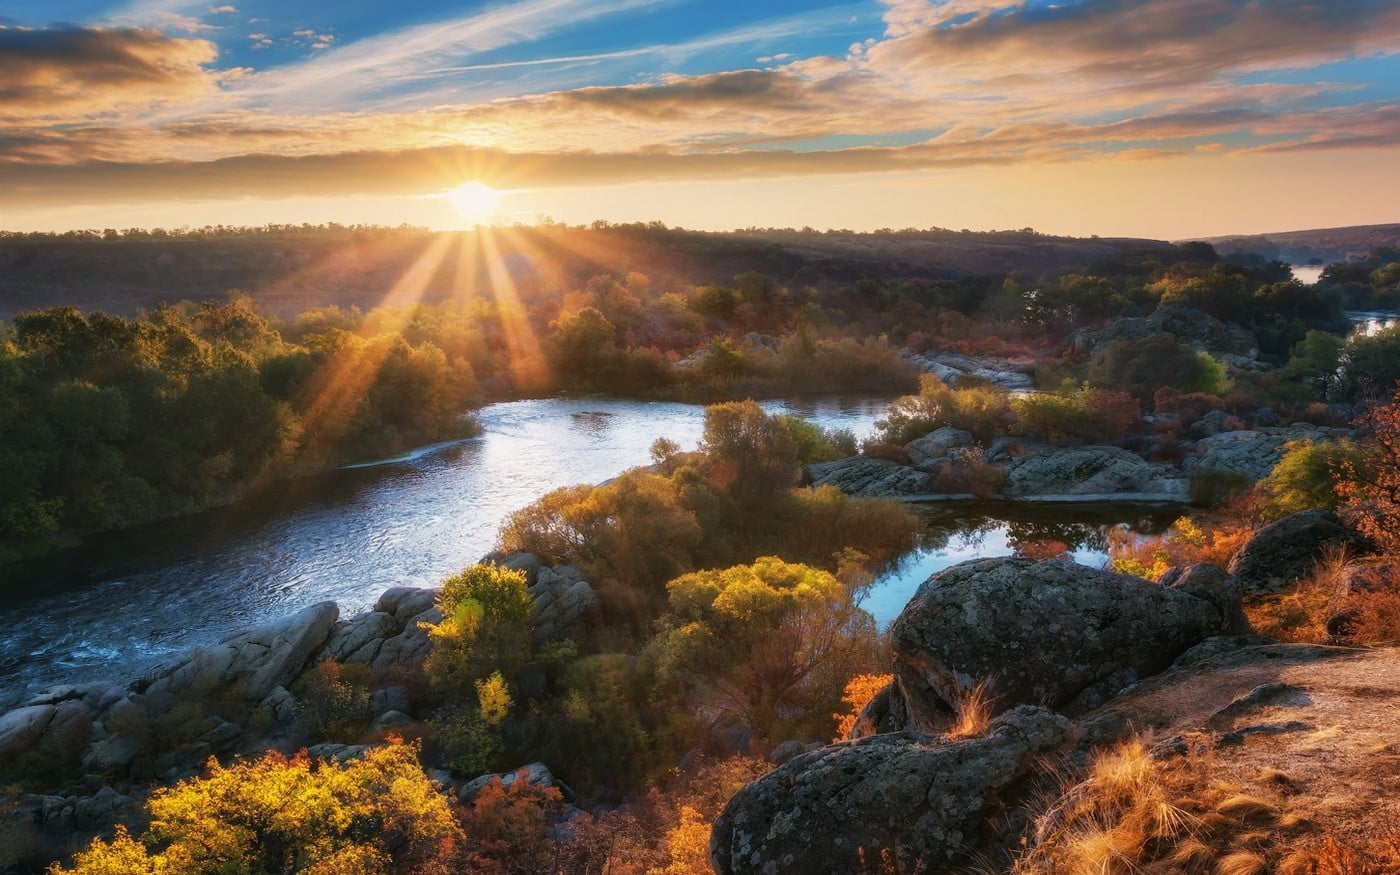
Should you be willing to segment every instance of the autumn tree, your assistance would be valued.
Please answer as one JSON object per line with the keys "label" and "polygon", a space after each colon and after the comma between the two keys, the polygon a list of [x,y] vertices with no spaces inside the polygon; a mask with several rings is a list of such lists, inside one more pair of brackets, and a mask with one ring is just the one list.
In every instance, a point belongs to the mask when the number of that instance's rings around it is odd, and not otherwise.
{"label": "autumn tree", "polygon": [[529,626],[532,604],[523,572],[490,564],[477,564],[445,580],[439,598],[439,608],[443,619],[427,629],[433,645],[428,658],[427,671],[436,686],[448,693],[469,693],[477,682],[498,671],[510,674],[524,664],[529,655]]}
{"label": "autumn tree", "polygon": [[1361,444],[1369,450],[1369,467],[1347,458],[1341,461],[1342,473],[1336,488],[1342,499],[1356,507],[1356,527],[1389,553],[1400,551],[1400,390],[1396,390],[1388,404],[1371,407],[1359,422],[1365,434]]}
{"label": "autumn tree", "polygon": [[[875,633],[872,619],[855,605],[848,589],[830,573],[769,556],[746,565],[687,574],[668,583],[670,607],[666,630],[652,642],[662,678],[707,713],[735,716],[762,738],[774,739],[800,733],[829,738],[831,715],[850,676],[868,668]],[[815,715],[822,725],[810,725]]]}
{"label": "autumn tree", "polygon": [[446,799],[422,772],[414,746],[392,745],[367,750],[362,760],[316,763],[303,754],[290,759],[274,752],[256,761],[238,761],[226,767],[210,760],[208,775],[155,791],[147,805],[151,820],[150,830],[137,841],[121,830],[111,842],[98,838],[75,857],[71,870],[54,865],[51,875],[136,875],[179,872],[183,875],[222,875],[233,872],[249,875],[336,875],[426,871],[428,866],[456,852],[463,836]]}

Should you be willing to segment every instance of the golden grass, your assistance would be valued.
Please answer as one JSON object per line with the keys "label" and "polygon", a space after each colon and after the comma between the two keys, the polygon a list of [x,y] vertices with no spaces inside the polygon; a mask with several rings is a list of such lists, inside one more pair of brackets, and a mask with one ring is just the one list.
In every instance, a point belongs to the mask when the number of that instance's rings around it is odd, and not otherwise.
{"label": "golden grass", "polygon": [[1099,755],[1077,781],[1063,779],[1058,794],[1041,807],[1023,851],[1010,868],[1013,875],[1259,875],[1375,875],[1400,873],[1400,830],[1384,823],[1373,824],[1361,847],[1355,837],[1345,839],[1319,829],[1307,813],[1282,809],[1280,784],[1291,781],[1284,773],[1266,769],[1247,789],[1216,771],[1209,754],[1160,761],[1153,758],[1150,745],[1140,737]]}
{"label": "golden grass", "polygon": [[956,715],[956,722],[944,734],[953,739],[975,737],[984,735],[992,719],[990,696],[987,683],[980,681],[967,690],[953,704]]}

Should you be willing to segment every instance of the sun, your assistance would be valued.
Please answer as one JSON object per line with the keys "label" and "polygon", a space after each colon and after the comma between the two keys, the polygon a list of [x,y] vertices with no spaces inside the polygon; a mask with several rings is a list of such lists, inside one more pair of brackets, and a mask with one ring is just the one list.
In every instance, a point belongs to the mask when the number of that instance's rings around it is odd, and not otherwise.
{"label": "sun", "polygon": [[473,181],[458,186],[445,192],[444,196],[449,200],[458,214],[471,221],[483,223],[493,218],[497,205],[505,193],[477,181]]}

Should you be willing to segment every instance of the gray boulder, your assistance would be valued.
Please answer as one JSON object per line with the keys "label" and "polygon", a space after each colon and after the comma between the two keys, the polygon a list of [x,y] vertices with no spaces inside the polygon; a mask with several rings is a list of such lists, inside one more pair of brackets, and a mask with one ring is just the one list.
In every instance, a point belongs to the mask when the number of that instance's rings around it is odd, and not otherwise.
{"label": "gray boulder", "polygon": [[931,463],[951,458],[955,451],[975,447],[975,439],[970,432],[950,427],[942,427],[905,445],[905,450],[913,467],[924,468]]}
{"label": "gray boulder", "polygon": [[217,690],[242,685],[245,698],[252,702],[261,702],[278,686],[288,686],[303,670],[312,656],[328,639],[338,616],[336,602],[327,601],[310,606],[295,614],[235,635],[212,647],[199,649],[172,668],[161,672],[144,690],[150,708],[162,709],[183,699],[205,696]]}
{"label": "gray boulder", "polygon": [[499,779],[503,787],[508,789],[518,780],[524,780],[541,787],[553,787],[559,789],[565,801],[571,801],[574,797],[572,789],[566,784],[558,780],[542,762],[533,762],[509,772],[482,775],[464,784],[459,791],[459,800],[465,804],[472,804],[481,791],[494,780]]}
{"label": "gray boulder", "polygon": [[27,753],[37,744],[53,718],[56,708],[53,704],[39,704],[14,709],[0,716],[0,762]]}
{"label": "gray boulder", "polygon": [[1234,624],[1221,629],[1221,634],[1230,635],[1245,634],[1248,630],[1248,624],[1242,609],[1242,590],[1239,584],[1225,569],[1210,563],[1200,563],[1195,565],[1175,567],[1167,570],[1157,580],[1158,585],[1178,590],[1208,601],[1215,606],[1223,618],[1235,618]]}
{"label": "gray boulder", "polygon": [[1284,428],[1264,428],[1227,431],[1212,435],[1199,441],[1183,461],[1182,467],[1188,473],[1200,470],[1215,470],[1242,474],[1251,482],[1256,482],[1268,476],[1281,458],[1284,445],[1292,441],[1314,442],[1336,440],[1351,433],[1346,430],[1316,427],[1306,423],[1298,423]]}
{"label": "gray boulder", "polygon": [[796,873],[863,873],[887,859],[899,871],[940,871],[966,857],[988,831],[988,815],[999,795],[1026,771],[1033,756],[1060,743],[1068,732],[1068,721],[1043,709],[1023,706],[993,721],[984,737],[957,742],[910,732],[887,734],[823,747],[797,756],[738,792],[728,803],[712,829],[710,849],[712,865],[720,875]]}
{"label": "gray boulder", "polygon": [[600,610],[600,601],[581,568],[571,565],[539,568],[535,583],[526,589],[532,600],[531,618],[533,646],[540,647],[550,641],[570,636],[582,626],[596,618]]}
{"label": "gray boulder", "polygon": [[1184,499],[1187,493],[1186,484],[1170,466],[1152,464],[1132,452],[1112,446],[1087,446],[1075,448],[1049,449],[1011,461],[1005,468],[1007,478],[1004,490],[1008,497],[1113,495],[1127,494],[1166,496]]}
{"label": "gray boulder", "polygon": [[1291,515],[1258,529],[1233,556],[1228,567],[1246,593],[1266,593],[1277,592],[1311,573],[1317,561],[1330,549],[1344,548],[1354,553],[1365,551],[1368,545],[1363,537],[1345,525],[1336,514],[1323,510],[1310,510]]}
{"label": "gray boulder", "polygon": [[911,729],[940,732],[952,718],[955,703],[982,682],[993,714],[1024,704],[1037,704],[1075,714],[1100,702],[1141,678],[1165,669],[1181,653],[1204,638],[1233,627],[1238,620],[1203,598],[1130,576],[1055,560],[1037,561],[1012,557],[967,561],[935,574],[923,583],[891,627],[895,677],[906,705]]}
{"label": "gray boulder", "polygon": [[998,358],[968,356],[955,353],[931,353],[923,356],[909,347],[899,351],[902,358],[921,371],[932,374],[947,385],[956,387],[961,383],[979,381],[1010,390],[1028,390],[1034,388],[1034,381],[1028,370],[1029,366]]}
{"label": "gray boulder", "polygon": [[893,497],[930,494],[933,490],[933,479],[929,473],[889,460],[866,456],[856,456],[845,459],[807,465],[803,468],[805,481],[815,487],[832,485],[851,495],[867,497]]}

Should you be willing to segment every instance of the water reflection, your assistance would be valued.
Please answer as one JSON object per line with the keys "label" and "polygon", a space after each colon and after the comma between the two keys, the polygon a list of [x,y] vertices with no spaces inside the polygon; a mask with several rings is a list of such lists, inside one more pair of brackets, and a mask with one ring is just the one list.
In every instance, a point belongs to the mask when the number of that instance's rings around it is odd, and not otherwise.
{"label": "water reflection", "polygon": [[1181,515],[1179,507],[1167,505],[1107,504],[1028,504],[1005,502],[977,503],[921,506],[926,526],[918,547],[873,582],[861,603],[883,627],[896,618],[919,585],[934,573],[969,559],[1014,555],[1041,558],[1064,557],[1095,568],[1106,564],[1110,531],[1121,526],[1136,534],[1161,534]]}

